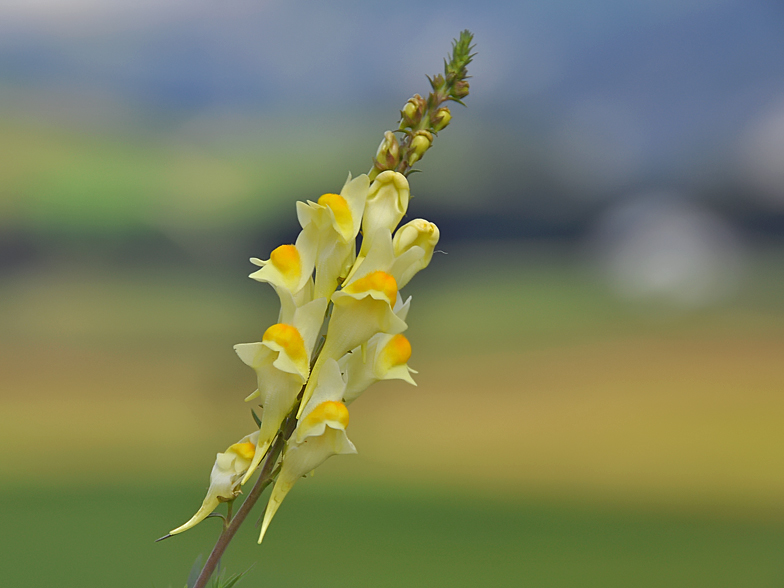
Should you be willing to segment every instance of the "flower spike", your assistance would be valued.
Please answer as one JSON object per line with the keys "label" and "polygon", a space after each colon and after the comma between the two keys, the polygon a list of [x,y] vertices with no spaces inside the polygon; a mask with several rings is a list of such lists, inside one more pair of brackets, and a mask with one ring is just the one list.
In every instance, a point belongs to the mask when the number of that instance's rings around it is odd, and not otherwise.
{"label": "flower spike", "polygon": [[[269,484],[274,484],[263,516],[258,543],[262,542],[276,513],[295,483],[334,455],[358,452],[346,433],[349,422],[348,406],[376,381],[398,379],[416,386],[408,363],[413,350],[405,332],[412,297],[404,300],[400,292],[419,271],[429,266],[439,239],[439,228],[422,218],[401,225],[412,200],[408,177],[453,118],[447,102],[462,103],[469,91],[467,67],[472,60],[471,33],[463,30],[444,66],[444,73],[428,77],[432,90],[425,98],[416,93],[402,108],[398,125],[385,133],[368,174],[347,178],[339,193],[326,192],[313,201],[296,202],[296,213],[301,229],[294,242],[274,248],[267,259],[250,258],[257,267],[249,277],[272,286],[281,302],[277,322],[265,329],[259,341],[234,345],[238,357],[256,373],[257,389],[245,398],[261,406],[260,418],[256,406],[250,409],[258,429],[217,455],[210,474],[210,486],[200,507],[190,519],[161,539],[188,530],[209,516],[223,516],[212,511],[222,502],[229,502],[222,534],[194,584],[194,588],[206,588],[229,542]],[[261,472],[241,508],[233,513],[233,501],[257,469]]]}

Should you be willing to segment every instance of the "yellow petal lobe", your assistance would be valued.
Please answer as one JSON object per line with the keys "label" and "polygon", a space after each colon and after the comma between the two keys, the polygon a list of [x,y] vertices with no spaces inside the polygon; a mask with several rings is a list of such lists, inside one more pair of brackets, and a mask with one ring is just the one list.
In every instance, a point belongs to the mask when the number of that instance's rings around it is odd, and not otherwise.
{"label": "yellow petal lobe", "polygon": [[325,401],[313,409],[305,418],[301,426],[306,429],[326,421],[331,421],[340,423],[344,429],[348,426],[349,420],[349,413],[347,408],[342,402],[334,401]]}
{"label": "yellow petal lobe", "polygon": [[405,365],[410,358],[412,351],[410,343],[406,337],[401,334],[397,334],[387,343],[381,351],[379,357],[379,361],[383,367],[388,368],[400,365]]}
{"label": "yellow petal lobe", "polygon": [[271,262],[281,273],[286,278],[290,280],[298,279],[301,273],[301,264],[300,255],[297,249],[294,245],[281,245],[271,252],[270,257]]}
{"label": "yellow petal lobe", "polygon": [[356,280],[344,288],[344,291],[351,294],[358,294],[372,290],[382,292],[390,302],[390,305],[394,304],[397,294],[397,284],[394,277],[387,273],[382,271],[376,271]]}
{"label": "yellow petal lobe", "polygon": [[284,349],[288,356],[295,362],[303,362],[307,363],[307,355],[303,339],[298,330],[293,326],[286,324],[275,324],[268,328],[263,335],[263,341],[274,342]]}
{"label": "yellow petal lobe", "polygon": [[244,459],[249,461],[253,459],[255,453],[256,447],[255,443],[246,442],[242,443],[238,443],[234,444],[229,447],[229,451],[232,451]]}
{"label": "yellow petal lobe", "polygon": [[331,209],[340,228],[342,233],[347,234],[353,232],[353,218],[347,201],[340,195],[332,193],[328,193],[322,195],[318,200],[318,204],[328,207]]}

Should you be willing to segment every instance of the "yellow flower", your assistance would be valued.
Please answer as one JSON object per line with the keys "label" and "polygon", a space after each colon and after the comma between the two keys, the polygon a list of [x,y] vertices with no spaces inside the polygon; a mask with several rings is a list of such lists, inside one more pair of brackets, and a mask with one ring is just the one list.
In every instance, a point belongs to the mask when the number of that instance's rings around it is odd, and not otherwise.
{"label": "yellow flower", "polygon": [[356,246],[355,241],[360,229],[364,207],[368,192],[369,180],[367,175],[361,175],[352,180],[350,175],[340,194],[323,194],[317,202],[297,202],[297,215],[303,229],[315,244],[316,255],[315,270],[315,287],[313,296],[329,298],[338,286],[339,279],[346,276],[354,263],[356,255]]}
{"label": "yellow flower", "polygon": [[191,528],[203,520],[222,502],[233,500],[240,492],[240,480],[248,468],[253,458],[257,442],[258,432],[255,432],[240,439],[237,443],[233,444],[223,453],[218,453],[210,477],[210,486],[202,505],[193,517],[184,524],[170,531],[170,535],[177,534]]}
{"label": "yellow flower", "polygon": [[365,259],[358,258],[356,267],[347,281],[349,285],[356,277],[365,275],[369,272],[381,270],[387,272],[395,278],[398,289],[402,289],[412,279],[415,274],[429,264],[439,237],[439,231],[435,225],[421,219],[417,219],[403,226],[396,232],[394,241],[387,229],[378,229],[373,246]]}
{"label": "yellow flower", "polygon": [[428,266],[431,260],[440,236],[440,232],[435,224],[422,219],[415,219],[404,225],[397,230],[392,241],[396,259],[403,259],[408,253],[416,248],[422,249],[423,254],[420,258],[418,252],[414,259],[397,273],[398,287],[402,289],[411,280],[415,274]]}
{"label": "yellow flower", "polygon": [[355,347],[365,342],[374,335],[381,332],[395,334],[404,331],[407,327],[404,321],[394,314],[392,309],[398,297],[396,280],[391,274],[381,270],[375,270],[350,283],[332,296],[334,306],[322,355],[337,359]]}
{"label": "yellow flower", "polygon": [[296,429],[287,443],[280,472],[273,489],[266,509],[258,543],[262,542],[270,523],[283,500],[296,481],[320,465],[333,455],[356,453],[356,448],[346,435],[345,431],[349,421],[348,408],[341,402],[345,389],[345,384],[336,361],[328,360],[324,365],[318,376],[318,383],[310,400],[304,407],[303,414]]}
{"label": "yellow flower", "polygon": [[368,255],[376,236],[380,229],[385,229],[391,233],[397,226],[406,213],[410,198],[410,191],[408,181],[402,174],[392,171],[384,171],[376,177],[368,192],[362,223],[363,240],[358,257],[360,262]]}
{"label": "yellow flower", "polygon": [[315,264],[316,254],[315,225],[303,230],[298,237],[295,245],[281,245],[272,251],[269,260],[262,260],[252,257],[250,261],[261,268],[253,273],[249,277],[260,282],[266,282],[271,284],[279,295],[283,307],[286,302],[284,292],[288,292],[295,301],[296,306],[301,306],[312,299],[313,289],[313,281],[312,276]]}
{"label": "yellow flower", "polygon": [[375,270],[353,279],[331,297],[334,305],[327,331],[325,342],[303,394],[302,405],[297,415],[298,419],[311,397],[319,370],[327,359],[338,359],[354,348],[365,343],[373,336],[380,333],[398,334],[407,328],[406,323],[393,312],[392,308],[397,298],[397,287],[395,279],[391,274],[381,270]]}
{"label": "yellow flower", "polygon": [[259,398],[264,410],[258,443],[255,455],[242,482],[246,483],[264,456],[284,419],[293,407],[299,391],[308,380],[311,356],[325,313],[327,302],[323,297],[295,309],[290,323],[278,323],[268,328],[261,342],[235,345],[235,350],[242,361],[254,369],[257,373],[258,389],[245,400]]}
{"label": "yellow flower", "polygon": [[[401,334],[392,335],[385,333],[380,333],[370,338],[366,346],[357,347],[350,353],[343,356],[339,362],[341,369],[345,375],[347,384],[343,399],[347,405],[352,402],[365,390],[376,381],[396,379],[404,380],[412,385],[416,385],[410,374],[416,372],[407,366],[407,362],[411,355],[411,346],[407,338]],[[401,320],[405,320],[409,309],[411,297],[395,313]]]}
{"label": "yellow flower", "polygon": [[[405,231],[406,236],[410,235],[414,238],[409,242],[401,237],[401,253],[396,257],[390,230],[381,227],[377,232],[373,245],[364,259],[357,259],[357,264],[341,290],[332,294],[333,310],[328,327],[325,344],[312,371],[317,374],[324,360],[331,358],[337,360],[356,347],[367,343],[370,338],[380,333],[385,333],[392,336],[402,332],[407,328],[405,321],[393,312],[398,296],[398,279],[408,280],[426,264],[423,260],[428,254],[418,243],[428,245],[431,257],[433,249],[421,235],[433,234],[430,230],[411,228]],[[312,379],[307,384],[303,397],[303,404],[309,400],[314,384]],[[433,228],[437,236],[435,225],[422,221]]]}

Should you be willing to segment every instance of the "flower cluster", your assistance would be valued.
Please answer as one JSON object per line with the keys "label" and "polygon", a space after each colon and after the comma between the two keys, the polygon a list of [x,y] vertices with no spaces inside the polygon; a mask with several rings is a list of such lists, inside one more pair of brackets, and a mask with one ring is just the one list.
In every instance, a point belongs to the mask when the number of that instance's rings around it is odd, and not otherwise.
{"label": "flower cluster", "polygon": [[350,413],[346,407],[374,382],[396,378],[414,384],[408,364],[412,349],[404,333],[411,298],[404,301],[399,291],[430,262],[440,234],[435,225],[420,218],[398,227],[408,208],[410,193],[407,177],[391,169],[378,174],[372,182],[368,176],[349,177],[339,194],[325,193],[315,202],[297,202],[297,214],[302,230],[294,245],[283,245],[272,251],[268,260],[250,259],[259,269],[249,277],[272,285],[280,300],[279,321],[264,331],[261,341],[234,346],[239,358],[256,372],[258,387],[246,400],[258,402],[263,409],[259,429],[217,455],[207,495],[199,511],[186,523],[170,532],[175,535],[194,526],[210,514],[219,503],[234,500],[268,454],[290,418],[297,421],[280,454],[276,479],[262,523],[260,543],[275,513],[294,483],[333,455],[357,452],[346,433]]}

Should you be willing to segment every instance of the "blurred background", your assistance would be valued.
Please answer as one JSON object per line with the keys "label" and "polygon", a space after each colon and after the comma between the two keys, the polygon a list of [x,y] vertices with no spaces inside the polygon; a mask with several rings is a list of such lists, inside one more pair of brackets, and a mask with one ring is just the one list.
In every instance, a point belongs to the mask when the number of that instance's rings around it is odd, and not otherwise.
{"label": "blurred background", "polygon": [[234,357],[233,343],[256,341],[277,316],[277,299],[269,288],[246,278],[253,268],[247,261],[297,237],[295,202],[339,190],[348,173],[366,173],[378,143],[409,96],[429,90],[425,75],[438,72],[453,38],[465,27],[476,33],[471,94],[413,175],[409,218],[425,217],[441,227],[443,253],[405,289],[415,298],[409,320],[418,388],[380,382],[353,406],[349,433],[361,453],[333,459],[293,490],[260,549],[248,524],[224,558],[232,572],[253,566],[242,586],[784,586],[784,81],[784,6],[765,0],[497,2],[373,2],[5,0],[0,6],[0,490],[6,506],[0,541],[6,583],[22,586],[182,587],[197,553],[208,554],[220,526],[212,521],[157,545],[152,541],[189,518],[203,498],[214,456],[253,427],[244,397],[254,389],[254,373]]}

